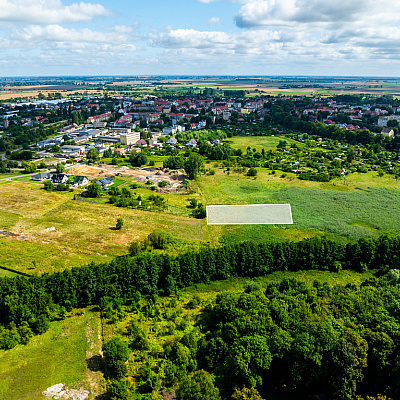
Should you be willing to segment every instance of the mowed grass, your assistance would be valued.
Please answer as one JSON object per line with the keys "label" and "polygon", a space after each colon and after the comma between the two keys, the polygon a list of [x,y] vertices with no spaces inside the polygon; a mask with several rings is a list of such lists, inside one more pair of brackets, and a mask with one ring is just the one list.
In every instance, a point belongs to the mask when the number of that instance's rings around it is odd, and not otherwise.
{"label": "mowed grass", "polygon": [[265,150],[276,149],[276,147],[280,141],[286,141],[288,145],[296,144],[300,148],[305,146],[302,143],[291,139],[279,136],[236,136],[228,139],[230,142],[233,149],[240,149],[244,152],[246,152],[247,147],[256,148],[256,150],[260,152],[264,148]]}
{"label": "mowed grass", "polygon": [[88,327],[99,323],[99,314],[85,309],[85,315],[73,315],[62,321],[52,322],[48,331],[42,335],[33,337],[27,345],[19,345],[12,349],[5,351],[0,351],[0,400],[41,400],[45,397],[41,393],[48,387],[58,383],[62,383],[73,389],[83,388],[89,390],[93,387],[93,382],[89,381],[90,373],[87,368],[86,361],[86,353],[92,345],[91,341],[98,341],[98,335],[86,335]]}
{"label": "mowed grass", "polygon": [[[177,239],[188,241],[196,241],[207,240],[207,233],[205,221],[161,212],[152,212],[116,207],[109,204],[98,204],[73,200],[71,192],[61,195],[57,193],[48,193],[36,185],[27,183],[10,183],[0,186],[0,229],[29,236],[25,242],[14,238],[0,238],[0,265],[29,273],[53,272],[68,267],[80,265],[92,261],[107,261],[106,257],[110,257],[127,253],[129,243],[133,240],[142,239],[155,229],[162,229],[168,231]],[[122,218],[124,222],[123,230],[114,230],[118,218]],[[52,227],[56,229],[51,231],[45,230]]]}

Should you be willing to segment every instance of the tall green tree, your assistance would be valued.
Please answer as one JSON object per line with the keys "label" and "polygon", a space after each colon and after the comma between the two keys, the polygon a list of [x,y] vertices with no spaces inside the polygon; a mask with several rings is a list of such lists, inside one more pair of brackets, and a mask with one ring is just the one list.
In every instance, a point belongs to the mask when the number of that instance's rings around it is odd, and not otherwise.
{"label": "tall green tree", "polygon": [[116,378],[122,378],[127,372],[125,364],[129,357],[129,351],[127,342],[122,341],[120,337],[112,337],[108,342],[104,343],[103,348],[103,353],[105,358],[106,366],[106,372],[109,377]]}
{"label": "tall green tree", "polygon": [[176,400],[221,400],[218,388],[214,384],[209,373],[203,370],[198,370],[187,376],[179,382],[178,387],[176,391]]}
{"label": "tall green tree", "polygon": [[195,179],[198,175],[201,169],[204,165],[204,160],[203,158],[200,154],[192,152],[189,156],[185,161],[184,164],[184,168],[186,173],[189,177],[189,179]]}

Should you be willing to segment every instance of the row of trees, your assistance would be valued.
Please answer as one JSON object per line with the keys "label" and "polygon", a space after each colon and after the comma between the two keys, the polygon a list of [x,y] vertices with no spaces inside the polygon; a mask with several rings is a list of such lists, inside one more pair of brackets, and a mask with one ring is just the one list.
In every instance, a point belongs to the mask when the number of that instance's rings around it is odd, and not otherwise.
{"label": "row of trees", "polygon": [[[343,268],[347,268],[359,271],[371,268],[385,269],[400,268],[400,237],[383,236],[377,239],[362,239],[346,245],[341,242],[320,238],[307,239],[299,242],[279,241],[271,241],[257,244],[253,242],[226,245],[219,248],[206,247],[196,252],[192,251],[175,256],[167,254],[139,253],[136,257],[124,256],[118,257],[108,264],[92,264],[50,275],[46,274],[29,278],[23,277],[0,279],[0,324],[10,330],[13,322],[18,329],[22,324],[28,323],[33,332],[39,333],[38,324],[58,318],[62,308],[69,309],[100,303],[103,297],[128,299],[137,291],[146,294],[161,293],[172,294],[177,288],[199,283],[239,276],[248,277],[262,276],[276,270],[287,270],[294,271],[311,269],[337,271]],[[7,347],[1,340],[0,347]]]}

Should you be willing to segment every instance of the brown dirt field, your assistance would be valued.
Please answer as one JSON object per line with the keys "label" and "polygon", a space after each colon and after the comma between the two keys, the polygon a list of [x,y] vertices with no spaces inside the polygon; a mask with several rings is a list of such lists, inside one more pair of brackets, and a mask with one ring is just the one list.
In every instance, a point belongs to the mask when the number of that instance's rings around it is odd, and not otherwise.
{"label": "brown dirt field", "polygon": [[[123,177],[131,177],[140,182],[144,183],[149,179],[156,185],[163,180],[167,181],[171,186],[163,188],[163,192],[174,191],[178,188],[187,177],[182,173],[179,173],[170,175],[161,171],[155,171],[153,172],[140,169],[127,169],[124,167],[120,168],[108,165],[94,166],[88,166],[82,165],[70,169],[68,173],[75,175],[84,175],[90,178],[97,178],[99,179],[105,176],[119,174]],[[160,174],[156,176],[156,172]]]}

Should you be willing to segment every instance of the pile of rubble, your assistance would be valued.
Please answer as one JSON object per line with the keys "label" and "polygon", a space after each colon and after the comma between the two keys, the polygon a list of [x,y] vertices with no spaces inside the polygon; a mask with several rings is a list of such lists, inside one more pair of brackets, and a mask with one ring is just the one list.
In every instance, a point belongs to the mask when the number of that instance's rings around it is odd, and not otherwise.
{"label": "pile of rubble", "polygon": [[78,390],[74,389],[69,389],[61,383],[59,383],[47,388],[42,394],[49,398],[55,399],[68,400],[83,400],[87,398],[89,394],[89,391],[81,389]]}

